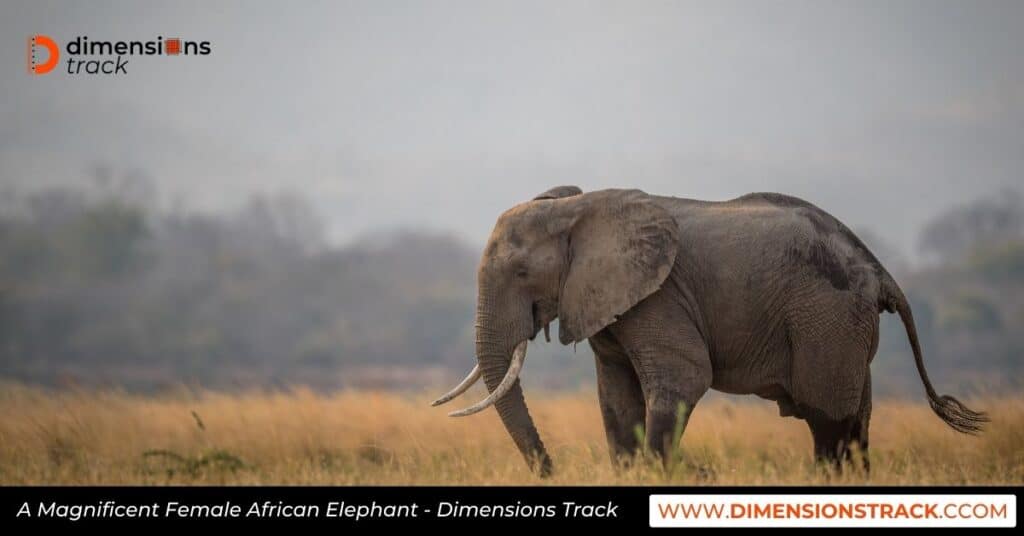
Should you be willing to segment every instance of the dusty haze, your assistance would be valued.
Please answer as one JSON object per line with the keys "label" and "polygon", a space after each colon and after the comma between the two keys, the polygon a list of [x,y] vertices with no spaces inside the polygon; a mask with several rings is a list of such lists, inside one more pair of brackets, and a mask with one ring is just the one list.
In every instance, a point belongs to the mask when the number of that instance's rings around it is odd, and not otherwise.
{"label": "dusty haze", "polygon": [[[475,244],[483,241],[499,211],[555,184],[574,183],[587,190],[629,185],[662,194],[718,200],[762,189],[795,194],[819,203],[855,228],[872,228],[903,249],[913,249],[922,224],[946,207],[1020,183],[1024,151],[1024,55],[1020,54],[1024,6],[1018,2],[788,2],[349,2],[277,6],[265,3],[67,2],[9,3],[0,8],[3,72],[0,87],[0,184],[24,187],[82,181],[92,165],[135,170],[151,178],[165,197],[212,210],[236,206],[247,192],[297,188],[323,211],[332,239],[345,243],[366,232],[412,225],[451,231]],[[80,35],[106,40],[153,39],[158,35],[213,41],[213,53],[208,57],[131,58],[128,76],[24,76],[24,39],[35,32],[50,35],[61,43]]]}

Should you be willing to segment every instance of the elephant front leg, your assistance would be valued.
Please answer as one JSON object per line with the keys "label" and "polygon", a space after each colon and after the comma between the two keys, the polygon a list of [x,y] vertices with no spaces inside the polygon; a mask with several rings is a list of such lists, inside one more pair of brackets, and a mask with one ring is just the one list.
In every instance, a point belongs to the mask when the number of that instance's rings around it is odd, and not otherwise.
{"label": "elephant front leg", "polygon": [[696,328],[679,308],[661,292],[657,292],[624,315],[609,329],[629,356],[640,383],[646,407],[646,445],[668,466],[673,462],[675,449],[696,404],[711,386],[712,368],[707,347]]}
{"label": "elephant front leg", "polygon": [[[646,418],[646,445],[667,466],[673,462],[677,448],[690,416],[696,404],[707,389],[699,382],[688,382],[681,385],[653,385],[646,396],[647,413]],[[651,380],[656,384],[661,382]]]}
{"label": "elephant front leg", "polygon": [[589,340],[595,355],[598,393],[603,421],[612,462],[617,465],[630,462],[640,449],[640,436],[638,432],[644,426],[646,409],[643,393],[637,376],[628,356],[622,348],[607,331],[603,331]]}

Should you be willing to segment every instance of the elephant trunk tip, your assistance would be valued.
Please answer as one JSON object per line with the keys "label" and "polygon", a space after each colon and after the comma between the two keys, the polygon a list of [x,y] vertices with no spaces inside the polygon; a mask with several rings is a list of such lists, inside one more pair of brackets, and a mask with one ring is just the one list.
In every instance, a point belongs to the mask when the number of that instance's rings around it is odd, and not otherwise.
{"label": "elephant trunk tip", "polygon": [[542,452],[537,467],[537,473],[542,478],[549,478],[553,476],[553,464],[551,458],[546,452]]}

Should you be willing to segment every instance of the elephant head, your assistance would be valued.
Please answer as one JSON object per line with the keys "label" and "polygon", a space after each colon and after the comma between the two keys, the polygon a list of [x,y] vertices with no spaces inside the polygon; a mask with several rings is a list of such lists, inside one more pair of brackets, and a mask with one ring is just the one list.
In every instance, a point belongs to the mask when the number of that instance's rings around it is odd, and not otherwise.
{"label": "elephant head", "polygon": [[672,217],[651,197],[638,190],[606,190],[583,194],[576,186],[559,186],[539,195],[531,201],[517,205],[500,216],[484,250],[478,270],[478,296],[475,327],[477,365],[457,387],[433,403],[442,404],[461,394],[482,376],[490,394],[482,401],[451,416],[465,416],[495,405],[506,429],[529,464],[542,475],[550,474],[551,463],[525,403],[518,376],[525,360],[527,344],[543,329],[547,338],[549,322],[559,319],[559,339],[562,344],[576,343],[595,334],[660,287],[672,269],[678,246],[678,228]]}

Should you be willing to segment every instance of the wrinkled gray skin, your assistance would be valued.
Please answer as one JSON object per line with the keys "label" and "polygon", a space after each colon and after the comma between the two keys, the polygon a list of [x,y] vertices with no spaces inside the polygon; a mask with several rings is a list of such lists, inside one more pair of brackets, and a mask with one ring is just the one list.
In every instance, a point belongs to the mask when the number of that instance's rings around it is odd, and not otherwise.
{"label": "wrinkled gray skin", "polygon": [[[898,312],[903,319],[931,407],[952,428],[972,434],[986,418],[949,397],[937,395],[927,379],[909,305],[897,284],[866,246],[842,223],[810,203],[780,194],[758,193],[719,203],[649,195],[637,190],[608,190],[583,193],[576,187],[563,185],[502,213],[487,244],[479,267],[476,352],[488,390],[493,391],[505,375],[513,348],[558,317],[561,344],[588,340],[595,354],[600,405],[613,461],[637,452],[636,425],[643,425],[649,447],[667,461],[681,404],[691,411],[709,388],[735,394],[753,394],[777,402],[781,413],[808,422],[818,458],[837,465],[849,457],[849,444],[857,442],[866,459],[871,402],[870,364],[879,343],[879,312]],[[530,465],[542,475],[551,473],[552,464],[531,418],[519,382],[495,404],[502,421]]]}

